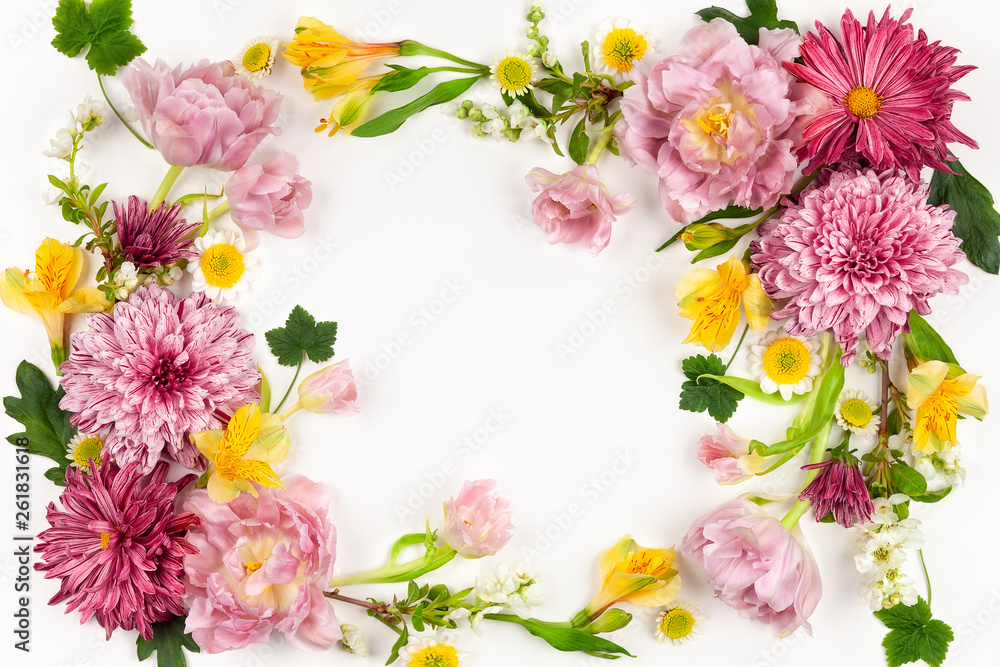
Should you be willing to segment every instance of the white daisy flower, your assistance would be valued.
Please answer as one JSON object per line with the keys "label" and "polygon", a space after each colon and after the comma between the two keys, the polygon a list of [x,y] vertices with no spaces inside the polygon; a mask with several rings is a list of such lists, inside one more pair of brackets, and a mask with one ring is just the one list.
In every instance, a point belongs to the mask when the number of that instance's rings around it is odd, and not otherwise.
{"label": "white daisy flower", "polygon": [[246,292],[250,284],[257,276],[258,259],[245,251],[245,242],[240,234],[226,230],[210,231],[204,236],[195,240],[195,247],[199,252],[198,256],[191,259],[187,269],[193,274],[192,290],[205,292],[212,299],[218,301],[231,301]]}
{"label": "white daisy flower", "polygon": [[600,73],[612,75],[618,83],[630,79],[632,69],[644,58],[653,53],[655,44],[653,39],[635,23],[623,18],[605,20],[599,27],[597,36],[591,51],[595,69]]}
{"label": "white daisy flower", "polygon": [[462,655],[456,648],[454,641],[448,633],[438,633],[430,637],[423,637],[410,635],[408,643],[399,650],[399,664],[403,667],[460,667]]}
{"label": "white daisy flower", "polygon": [[537,64],[535,59],[520,51],[508,51],[496,57],[491,68],[491,79],[497,88],[513,96],[524,93],[531,89],[537,73]]}
{"label": "white daisy flower", "polygon": [[784,400],[789,400],[793,394],[803,394],[812,390],[814,378],[819,374],[822,366],[822,360],[819,354],[820,344],[816,342],[803,340],[789,336],[782,331],[769,331],[751,348],[750,355],[751,371],[759,380],[761,391],[767,394],[778,392]]}
{"label": "white daisy flower", "polygon": [[247,43],[241,51],[234,65],[237,74],[240,74],[251,80],[258,80],[265,76],[270,74],[279,49],[280,43],[278,39],[270,36],[260,36]]}
{"label": "white daisy flower", "polygon": [[662,611],[657,620],[655,630],[656,637],[663,642],[671,642],[675,645],[681,645],[694,639],[693,635],[701,634],[704,616],[697,607],[689,603],[678,600]]}
{"label": "white daisy flower", "polygon": [[103,463],[103,453],[104,439],[99,433],[90,433],[78,432],[68,444],[69,452],[66,458],[71,461],[70,466],[88,470],[89,461],[93,460],[98,467]]}
{"label": "white daisy flower", "polygon": [[861,436],[870,441],[874,441],[881,419],[879,415],[873,414],[877,406],[874,400],[865,396],[864,392],[848,389],[840,396],[836,404],[834,415],[839,426],[850,432]]}

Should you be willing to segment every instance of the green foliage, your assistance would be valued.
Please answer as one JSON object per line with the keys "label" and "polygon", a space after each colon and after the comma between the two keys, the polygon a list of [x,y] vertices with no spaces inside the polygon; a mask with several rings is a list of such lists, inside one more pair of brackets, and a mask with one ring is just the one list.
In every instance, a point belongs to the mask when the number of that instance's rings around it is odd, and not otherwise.
{"label": "green foliage", "polygon": [[963,240],[961,247],[973,264],[992,274],[1000,273],[1000,215],[995,208],[993,196],[985,186],[970,174],[958,160],[947,163],[955,174],[935,170],[931,182],[928,202],[932,205],[948,204],[956,213],[953,229],[954,234]]}
{"label": "green foliage", "polygon": [[594,635],[584,630],[571,627],[567,624],[546,622],[530,618],[525,619],[509,614],[487,614],[485,618],[515,623],[522,626],[531,634],[545,641],[554,648],[561,651],[580,651],[596,657],[614,659],[624,656],[635,657],[624,648],[606,639]]}
{"label": "green foliage", "polygon": [[432,73],[430,68],[425,66],[415,69],[408,68],[400,65],[390,64],[386,66],[395,71],[384,76],[373,88],[371,92],[373,94],[379,92],[396,92],[406,90],[411,88],[428,75]]}
{"label": "green foliage", "polygon": [[57,50],[70,57],[75,57],[89,45],[86,57],[89,67],[100,75],[114,75],[120,67],[124,66],[146,51],[146,47],[129,29],[133,23],[131,0],[93,0],[88,8],[85,0],[60,0],[52,21],[57,34],[51,43]]}
{"label": "green foliage", "polygon": [[8,441],[18,447],[22,447],[32,454],[49,458],[58,465],[46,472],[45,476],[57,484],[63,485],[68,451],[67,446],[77,430],[70,423],[71,413],[59,408],[59,402],[64,395],[62,387],[54,389],[40,369],[27,361],[22,361],[17,368],[15,380],[20,396],[7,396],[2,400],[6,413],[24,426],[25,431],[8,436]]}
{"label": "green foliage", "polygon": [[315,362],[323,362],[333,356],[333,347],[336,340],[337,322],[316,322],[313,316],[297,304],[290,314],[284,327],[275,328],[265,333],[265,337],[271,351],[277,359],[279,364],[287,366],[297,366],[305,356]]}
{"label": "green foliage", "polygon": [[156,651],[157,667],[186,667],[187,661],[183,649],[199,654],[200,649],[193,639],[192,635],[184,632],[185,617],[179,616],[167,621],[152,624],[153,632],[153,638],[147,641],[140,635],[136,641],[136,652],[139,660],[144,661]]}
{"label": "green foliage", "polygon": [[439,84],[426,94],[401,107],[387,112],[369,120],[353,130],[351,135],[357,137],[374,137],[392,133],[401,127],[407,119],[431,107],[448,102],[460,96],[481,79],[483,74],[471,77],[447,81]]}
{"label": "green foliage", "polygon": [[951,364],[959,365],[957,359],[950,347],[925,319],[915,311],[911,311],[909,317],[910,332],[902,335],[907,358],[919,365],[929,360],[938,360]]}
{"label": "green foliage", "polygon": [[730,385],[722,383],[716,378],[725,375],[726,369],[719,357],[713,354],[708,357],[697,355],[684,360],[682,364],[682,370],[687,379],[682,385],[681,390],[679,407],[684,410],[695,412],[707,412],[718,421],[724,423],[732,416],[744,394]]}
{"label": "green foliage", "polygon": [[920,597],[915,605],[907,606],[898,604],[891,608],[873,612],[890,631],[883,641],[889,667],[899,667],[904,664],[921,660],[934,667],[940,667],[946,656],[950,642],[955,638],[952,629],[942,621],[933,619],[929,604]]}
{"label": "green foliage", "polygon": [[583,164],[587,161],[590,139],[586,132],[586,116],[583,116],[572,132],[568,148],[570,157],[579,165]]}
{"label": "green foliage", "polygon": [[897,461],[892,464],[891,471],[891,480],[893,488],[896,492],[904,494],[912,498],[921,496],[927,492],[927,482],[923,475],[902,461]]}
{"label": "green foliage", "polygon": [[722,18],[733,24],[742,38],[749,44],[758,44],[760,28],[775,29],[790,28],[798,34],[799,30],[796,22],[777,19],[777,0],[745,0],[751,15],[745,17],[741,17],[725,9],[714,6],[695,12],[703,21],[708,22],[716,18]]}

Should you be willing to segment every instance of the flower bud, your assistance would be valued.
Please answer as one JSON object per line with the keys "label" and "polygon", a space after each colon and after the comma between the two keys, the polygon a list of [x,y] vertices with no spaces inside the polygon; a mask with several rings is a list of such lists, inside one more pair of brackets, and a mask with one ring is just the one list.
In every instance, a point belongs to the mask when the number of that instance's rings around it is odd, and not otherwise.
{"label": "flower bud", "polygon": [[584,631],[595,634],[615,631],[629,624],[632,619],[632,614],[617,608],[613,608],[608,610],[597,619],[585,627]]}
{"label": "flower bud", "polygon": [[444,505],[445,522],[442,533],[446,543],[462,557],[473,559],[495,554],[511,539],[513,526],[510,521],[511,511],[509,501],[492,493],[497,483],[493,480],[466,481],[457,497],[448,500]]}
{"label": "flower bud", "polygon": [[299,403],[302,408],[315,413],[337,412],[344,414],[354,414],[360,410],[356,405],[357,388],[348,360],[318,370],[301,382],[298,388]]}
{"label": "flower bud", "polygon": [[527,29],[526,36],[530,39],[536,39],[539,35],[537,27],[532,26]]}
{"label": "flower bud", "polygon": [[688,225],[682,234],[681,238],[688,250],[702,250],[713,246],[729,239],[730,228],[718,223],[712,223],[706,224],[696,223]]}

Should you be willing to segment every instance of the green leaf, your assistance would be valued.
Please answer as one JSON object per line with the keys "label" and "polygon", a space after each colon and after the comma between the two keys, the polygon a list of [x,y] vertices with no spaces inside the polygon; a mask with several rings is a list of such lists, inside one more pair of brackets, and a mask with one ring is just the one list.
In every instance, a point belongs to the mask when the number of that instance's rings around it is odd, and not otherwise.
{"label": "green leaf", "polygon": [[792,398],[788,400],[783,399],[779,393],[765,394],[760,388],[760,384],[743,378],[727,376],[709,375],[704,375],[697,379],[709,378],[727,385],[745,395],[765,403],[782,406],[791,405],[801,402],[805,399],[806,394],[793,394]]}
{"label": "green leaf", "polygon": [[425,533],[414,533],[405,535],[398,539],[391,548],[390,558],[387,567],[394,565],[403,551],[410,546],[425,543]]}
{"label": "green leaf", "polygon": [[715,6],[695,12],[703,21],[708,22],[716,18],[722,18],[733,24],[742,38],[748,43],[754,45],[758,44],[760,28],[774,29],[789,28],[798,33],[798,25],[792,21],[777,19],[777,0],[747,0],[746,4],[751,14],[747,17],[740,17],[727,10]]}
{"label": "green leaf", "polygon": [[579,651],[598,657],[610,659],[615,659],[624,655],[631,657],[635,657],[624,648],[615,643],[580,629],[569,627],[568,624],[545,622],[530,618],[525,619],[509,614],[485,614],[486,619],[502,621],[514,623],[522,626],[532,635],[544,640],[555,649],[568,652]]}
{"label": "green leaf", "polygon": [[411,615],[411,622],[414,629],[418,632],[424,631],[424,622],[422,618],[422,614],[424,610],[425,603],[422,602],[415,607]]}
{"label": "green leaf", "polygon": [[167,621],[152,624],[153,638],[147,641],[140,635],[136,641],[136,652],[140,661],[146,660],[155,650],[157,654],[156,658],[158,667],[186,667],[187,661],[183,648],[193,653],[199,653],[200,649],[193,639],[192,635],[184,632],[185,616],[179,616]]}
{"label": "green leaf", "polygon": [[970,174],[959,161],[955,160],[947,164],[956,174],[939,171],[935,171],[931,181],[928,203],[935,206],[946,204],[956,211],[952,233],[963,240],[961,247],[973,264],[992,274],[1000,272],[1000,221],[1000,215],[995,208],[993,196],[985,186]]}
{"label": "green leaf", "polygon": [[89,67],[100,75],[114,75],[120,67],[124,66],[146,51],[146,47],[129,29],[133,23],[131,0],[93,0],[88,8],[84,0],[60,0],[52,21],[57,34],[51,43],[57,50],[70,57],[75,57],[89,45],[86,57]]}
{"label": "green leaf", "polygon": [[915,359],[918,365],[929,360],[938,360],[948,363],[959,365],[957,360],[951,348],[928,322],[915,311],[911,311],[909,317],[910,332],[903,334],[903,340],[907,356]]}
{"label": "green leaf", "polygon": [[726,208],[708,214],[690,224],[703,224],[720,219],[739,219],[761,215],[764,209],[762,208],[750,209],[743,207],[733,205]]}
{"label": "green leaf", "polygon": [[383,91],[388,92],[395,92],[405,90],[411,88],[424,78],[431,73],[430,69],[424,66],[417,69],[412,69],[400,66],[393,66],[394,72],[385,75],[373,88],[371,92],[372,94]]}
{"label": "green leaf", "polygon": [[727,252],[734,247],[740,239],[739,237],[731,239],[725,240],[707,248],[702,249],[691,261],[692,265],[703,260],[718,256]]}
{"label": "green leaf", "polygon": [[919,495],[911,496],[911,500],[918,502],[929,503],[935,503],[949,495],[953,488],[954,487],[946,487],[937,491],[929,492]]}
{"label": "green leaf", "polygon": [[43,476],[59,486],[65,486],[65,475],[69,462],[67,461],[67,466],[56,466],[44,472]]}
{"label": "green leaf", "polygon": [[399,628],[400,632],[399,636],[391,649],[390,654],[385,664],[388,665],[396,661],[398,658],[399,651],[408,643],[409,635],[409,631],[404,621]]}
{"label": "green leaf", "polygon": [[433,106],[448,102],[463,94],[482,77],[472,77],[447,81],[439,84],[426,94],[401,107],[387,112],[364,123],[352,131],[351,135],[355,137],[374,137],[392,133],[401,127],[405,121],[412,116]]}
{"label": "green leaf", "polygon": [[946,657],[949,645],[954,638],[953,630],[942,621],[933,619],[930,608],[927,602],[920,597],[915,605],[907,606],[898,604],[890,608],[873,612],[890,631],[883,641],[889,667],[899,667],[904,664],[922,660],[933,667],[940,667]]}
{"label": "green leaf", "polygon": [[701,376],[724,376],[725,368],[720,358],[713,354],[708,357],[697,355],[684,360],[681,367],[688,380],[682,384],[679,407],[684,410],[695,412],[707,411],[716,420],[723,423],[727,421],[736,409],[739,400],[745,395],[738,390],[711,377]]}
{"label": "green leaf", "polygon": [[568,99],[569,100],[573,95],[573,86],[569,83],[553,78],[554,84],[544,89],[553,95],[552,104],[552,115],[556,115]]}
{"label": "green leaf", "polygon": [[272,392],[269,382],[262,368],[258,363],[257,367],[261,376],[260,389],[260,410],[265,413],[269,412],[270,408]]}
{"label": "green leaf", "polygon": [[333,356],[333,348],[336,338],[337,322],[318,322],[298,304],[292,311],[283,327],[273,329],[265,333],[265,337],[272,353],[277,359],[279,364],[287,366],[296,366],[302,361],[304,356],[315,362],[325,361]]}
{"label": "green leaf", "polygon": [[570,158],[574,160],[578,165],[582,165],[587,161],[590,139],[586,132],[586,116],[583,116],[572,132],[568,148]]}
{"label": "green leaf", "polygon": [[63,484],[69,443],[77,430],[69,423],[72,413],[59,409],[59,402],[64,395],[64,390],[60,387],[54,389],[41,369],[26,361],[22,361],[16,371],[15,380],[20,396],[4,396],[3,403],[6,413],[24,426],[25,431],[8,436],[7,440],[16,446],[24,448],[31,454],[49,458],[59,466],[44,473],[47,478],[59,484]]}
{"label": "green leaf", "polygon": [[902,461],[896,461],[891,468],[891,481],[895,491],[899,492],[911,497],[918,496],[925,494],[927,490],[927,482],[923,475]]}

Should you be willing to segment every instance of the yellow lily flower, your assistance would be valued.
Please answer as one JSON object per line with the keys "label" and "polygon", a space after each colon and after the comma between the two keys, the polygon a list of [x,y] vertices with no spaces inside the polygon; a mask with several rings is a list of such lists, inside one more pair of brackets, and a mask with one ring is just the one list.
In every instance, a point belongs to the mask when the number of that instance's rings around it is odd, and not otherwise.
{"label": "yellow lily flower", "polygon": [[283,487],[282,482],[271,466],[286,459],[290,446],[290,439],[279,418],[272,414],[262,414],[257,403],[242,406],[232,417],[225,430],[211,430],[191,434],[191,440],[210,462],[206,473],[208,477],[207,491],[211,500],[220,503],[227,503],[235,499],[240,493],[247,492],[257,498],[257,491],[251,481],[268,488]]}
{"label": "yellow lily flower", "polygon": [[315,132],[328,131],[329,137],[341,130],[348,134],[365,120],[374,98],[371,91],[385,75],[377,75],[360,79],[350,86],[341,99],[334,105],[329,119],[322,119],[321,124],[316,128]]}
{"label": "yellow lily flower", "polygon": [[15,267],[6,269],[0,282],[0,300],[11,310],[36,317],[41,320],[46,330],[56,368],[67,358],[65,343],[64,318],[66,313],[100,312],[109,309],[112,304],[101,291],[93,287],[87,287],[72,291],[82,272],[83,255],[81,250],[52,238],[46,238],[36,250],[34,277],[31,271],[23,271]]}
{"label": "yellow lily flower", "polygon": [[301,68],[305,87],[316,100],[327,99],[347,93],[367,67],[386,58],[400,55],[401,43],[370,43],[356,42],[345,37],[330,26],[311,17],[301,17],[297,25],[295,38],[284,47],[283,55],[288,61]]}
{"label": "yellow lily flower", "polygon": [[958,367],[936,360],[930,360],[914,368],[907,377],[907,405],[916,411],[913,443],[915,451],[941,452],[949,450],[957,441],[956,429],[958,412],[981,420],[989,412],[985,388],[976,383],[980,376],[966,373]]}
{"label": "yellow lily flower", "polygon": [[740,318],[741,302],[744,306],[750,329],[756,332],[764,330],[768,324],[773,305],[765,293],[756,274],[750,274],[745,263],[734,255],[714,269],[698,268],[684,275],[677,284],[676,291],[681,316],[694,321],[690,332],[683,342],[701,345],[713,352],[720,351],[728,345],[734,334]]}
{"label": "yellow lily flower", "polygon": [[677,595],[681,586],[681,580],[676,570],[672,567],[675,557],[675,549],[651,549],[640,546],[627,534],[618,544],[602,554],[599,565],[602,581],[602,589],[588,606],[573,618],[573,627],[582,627],[600,616],[610,607],[621,602],[627,602],[638,606],[657,607],[669,604]]}

